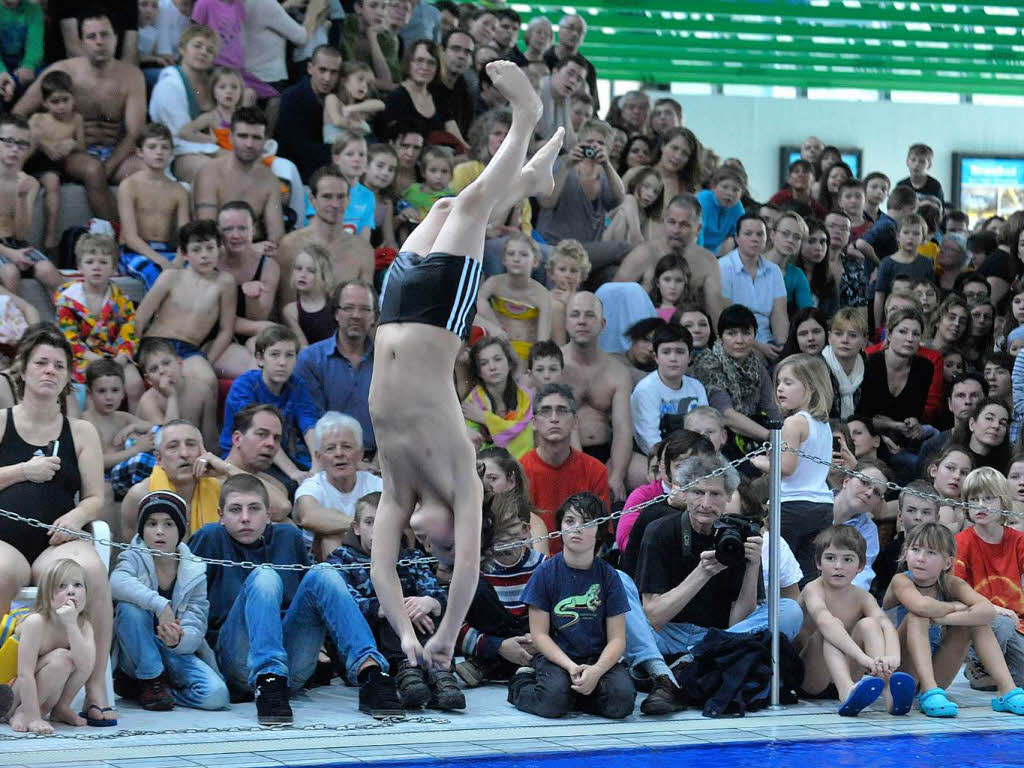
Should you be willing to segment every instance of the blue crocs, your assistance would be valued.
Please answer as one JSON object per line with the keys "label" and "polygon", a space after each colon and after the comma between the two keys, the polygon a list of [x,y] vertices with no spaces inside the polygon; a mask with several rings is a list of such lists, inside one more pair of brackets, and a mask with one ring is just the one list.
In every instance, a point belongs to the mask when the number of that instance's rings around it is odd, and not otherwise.
{"label": "blue crocs", "polygon": [[880,696],[884,687],[884,681],[878,677],[866,676],[860,679],[839,707],[838,714],[842,716],[855,716],[872,703]]}
{"label": "blue crocs", "polygon": [[912,707],[916,685],[915,679],[909,674],[902,672],[896,672],[890,677],[889,686],[892,704],[889,714],[896,716],[906,715]]}
{"label": "blue crocs", "polygon": [[[921,710],[926,716],[940,718],[956,717],[958,713],[958,705],[947,698],[946,693],[942,688],[936,687],[924,692],[919,695],[919,706]],[[993,700],[993,708],[995,708],[995,700]]]}
{"label": "blue crocs", "polygon": [[1020,687],[1016,687],[1004,695],[991,700],[991,706],[994,711],[999,712],[1009,712],[1018,715],[1024,715],[1024,690]]}

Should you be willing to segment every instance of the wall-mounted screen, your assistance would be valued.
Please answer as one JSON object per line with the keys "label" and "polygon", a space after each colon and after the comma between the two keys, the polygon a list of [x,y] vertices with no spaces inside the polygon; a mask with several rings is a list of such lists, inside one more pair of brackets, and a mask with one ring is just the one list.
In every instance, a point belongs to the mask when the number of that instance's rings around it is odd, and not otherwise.
{"label": "wall-mounted screen", "polygon": [[979,220],[995,215],[1006,216],[1024,207],[1024,155],[972,153],[955,152],[953,156],[953,205],[968,214],[972,226]]}
{"label": "wall-mounted screen", "polygon": [[[780,187],[787,183],[789,164],[801,158],[800,147],[795,145],[783,145],[780,151]],[[862,150],[858,148],[840,148],[843,161],[852,169],[855,178],[862,178]]]}

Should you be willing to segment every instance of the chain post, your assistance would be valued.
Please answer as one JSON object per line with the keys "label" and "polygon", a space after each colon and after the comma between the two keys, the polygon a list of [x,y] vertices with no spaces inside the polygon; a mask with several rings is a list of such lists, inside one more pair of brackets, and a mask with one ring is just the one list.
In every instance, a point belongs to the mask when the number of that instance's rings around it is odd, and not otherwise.
{"label": "chain post", "polygon": [[782,436],[782,420],[772,419],[769,423],[769,475],[770,481],[769,504],[769,627],[771,638],[771,659],[772,671],[770,691],[770,708],[775,709],[780,708],[780,650],[779,627],[780,603],[781,480]]}

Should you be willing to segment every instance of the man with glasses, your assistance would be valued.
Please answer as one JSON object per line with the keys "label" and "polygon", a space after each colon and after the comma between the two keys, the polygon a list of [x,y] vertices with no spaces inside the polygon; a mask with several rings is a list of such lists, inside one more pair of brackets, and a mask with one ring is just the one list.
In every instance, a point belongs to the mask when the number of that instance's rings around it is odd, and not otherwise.
{"label": "man with glasses", "polygon": [[31,135],[28,123],[24,117],[9,114],[0,116],[0,260],[18,263],[23,259],[32,259],[31,253],[35,251],[25,240],[28,236],[34,208],[40,185],[38,181],[22,170],[31,148]]}
{"label": "man with glasses", "polygon": [[544,61],[553,72],[558,63],[572,57],[580,57],[584,71],[584,76],[594,102],[594,114],[599,114],[600,108],[597,85],[597,73],[591,62],[578,53],[585,38],[587,27],[585,20],[580,15],[570,14],[562,17],[558,25],[557,42],[544,55]]}
{"label": "man with glasses", "polygon": [[445,37],[443,48],[443,59],[444,65],[440,80],[430,87],[431,94],[439,106],[446,106],[445,111],[456,121],[463,136],[468,136],[474,115],[475,99],[464,74],[472,64],[475,45],[473,38],[466,32],[461,30],[454,30]]}
{"label": "man with glasses", "polygon": [[[519,460],[529,481],[531,500],[543,519],[549,532],[556,530],[555,513],[565,499],[576,493],[588,491],[598,495],[607,507],[610,502],[607,469],[600,461],[571,447],[571,437],[577,425],[577,401],[570,386],[559,383],[544,385],[535,395],[533,412],[534,448]],[[551,539],[550,552],[553,556],[561,550],[561,539]]]}
{"label": "man with glasses", "polygon": [[371,335],[378,313],[378,298],[371,285],[361,280],[349,280],[339,285],[333,297],[338,330],[335,336],[313,344],[300,352],[296,366],[296,374],[306,383],[320,412],[335,411],[352,416],[362,428],[362,444],[367,458],[376,452],[376,444],[369,412],[368,396],[373,367],[374,346]]}

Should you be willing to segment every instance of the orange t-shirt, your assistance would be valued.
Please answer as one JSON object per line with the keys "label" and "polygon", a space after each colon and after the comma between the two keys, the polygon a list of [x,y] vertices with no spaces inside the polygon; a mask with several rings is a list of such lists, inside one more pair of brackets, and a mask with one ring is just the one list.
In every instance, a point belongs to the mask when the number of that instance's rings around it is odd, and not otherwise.
{"label": "orange t-shirt", "polygon": [[[534,449],[523,455],[520,463],[529,481],[532,502],[550,532],[555,530],[555,513],[564,500],[576,493],[588,491],[600,496],[607,509],[610,503],[610,493],[605,465],[583,452],[572,449],[566,462],[557,468],[543,461]],[[561,538],[555,538],[550,541],[550,552],[553,556],[562,550]]]}
{"label": "orange t-shirt", "polygon": [[[1017,613],[1019,617],[1024,617],[1024,592],[1021,587],[1024,574],[1024,533],[1012,528],[1004,528],[1002,541],[997,544],[990,544],[982,540],[972,526],[956,535],[957,555],[955,566],[955,575],[963,579],[976,591],[997,606],[1009,608]],[[1024,618],[1018,625],[1018,631],[1024,632]]]}

